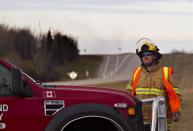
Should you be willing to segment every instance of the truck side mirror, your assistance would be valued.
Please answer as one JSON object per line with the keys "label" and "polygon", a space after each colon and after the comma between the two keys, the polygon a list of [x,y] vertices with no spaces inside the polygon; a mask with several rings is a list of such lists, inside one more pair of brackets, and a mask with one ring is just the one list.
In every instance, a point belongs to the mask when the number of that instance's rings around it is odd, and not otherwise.
{"label": "truck side mirror", "polygon": [[19,95],[22,87],[22,73],[20,69],[16,68],[12,68],[11,73],[12,79],[11,84],[11,88],[13,95]]}

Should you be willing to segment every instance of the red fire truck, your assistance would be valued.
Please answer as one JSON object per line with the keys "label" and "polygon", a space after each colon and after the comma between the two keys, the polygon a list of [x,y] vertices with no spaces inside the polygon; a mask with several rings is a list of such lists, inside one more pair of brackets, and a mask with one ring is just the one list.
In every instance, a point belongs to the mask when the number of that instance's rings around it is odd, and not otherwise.
{"label": "red fire truck", "polygon": [[13,131],[82,131],[143,131],[142,106],[142,102],[132,96],[127,92],[111,89],[89,87],[57,85],[58,86],[44,86],[40,84],[35,81],[21,70],[3,58],[0,58],[0,130]]}

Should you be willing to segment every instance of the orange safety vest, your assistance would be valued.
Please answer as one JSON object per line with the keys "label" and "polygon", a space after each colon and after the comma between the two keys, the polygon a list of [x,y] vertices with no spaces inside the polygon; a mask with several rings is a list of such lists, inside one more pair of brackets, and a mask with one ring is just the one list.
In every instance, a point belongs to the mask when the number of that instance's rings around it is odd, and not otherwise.
{"label": "orange safety vest", "polygon": [[[164,84],[165,88],[166,94],[168,98],[169,103],[171,111],[174,112],[178,112],[180,108],[180,102],[178,97],[172,86],[169,82],[169,79],[173,71],[174,70],[170,67],[163,67],[162,70],[162,80]],[[131,93],[134,97],[136,90],[137,85],[139,78],[140,74],[142,70],[142,69],[143,68],[140,67],[136,68],[133,74],[132,79],[133,80],[132,83],[132,89]]]}

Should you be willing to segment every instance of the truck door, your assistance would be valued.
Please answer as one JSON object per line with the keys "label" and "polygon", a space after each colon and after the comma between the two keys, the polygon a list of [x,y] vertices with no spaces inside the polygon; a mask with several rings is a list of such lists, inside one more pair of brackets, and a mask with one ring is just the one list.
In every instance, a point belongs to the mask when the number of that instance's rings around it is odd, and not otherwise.
{"label": "truck door", "polygon": [[38,100],[38,96],[26,97],[17,96],[12,94],[11,89],[11,71],[5,67],[6,66],[0,64],[0,130],[2,129],[7,131],[11,131],[15,130],[20,131],[39,131],[40,119],[40,112]]}

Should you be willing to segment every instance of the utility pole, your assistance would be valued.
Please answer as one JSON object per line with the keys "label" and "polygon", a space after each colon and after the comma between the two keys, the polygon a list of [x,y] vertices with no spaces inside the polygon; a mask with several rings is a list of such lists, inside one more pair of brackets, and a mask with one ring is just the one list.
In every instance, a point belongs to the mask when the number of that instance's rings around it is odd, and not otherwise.
{"label": "utility pole", "polygon": [[87,50],[85,48],[84,51],[84,55],[86,55]]}
{"label": "utility pole", "polygon": [[119,54],[121,54],[122,47],[121,49],[119,46],[118,51],[119,49]]}
{"label": "utility pole", "polygon": [[[42,48],[42,52],[40,54],[40,63],[39,61],[40,65],[40,73],[44,72],[43,71],[44,61],[44,48]],[[41,44],[42,37],[41,26],[40,19],[38,23],[39,29],[39,43],[41,47],[42,42]]]}

